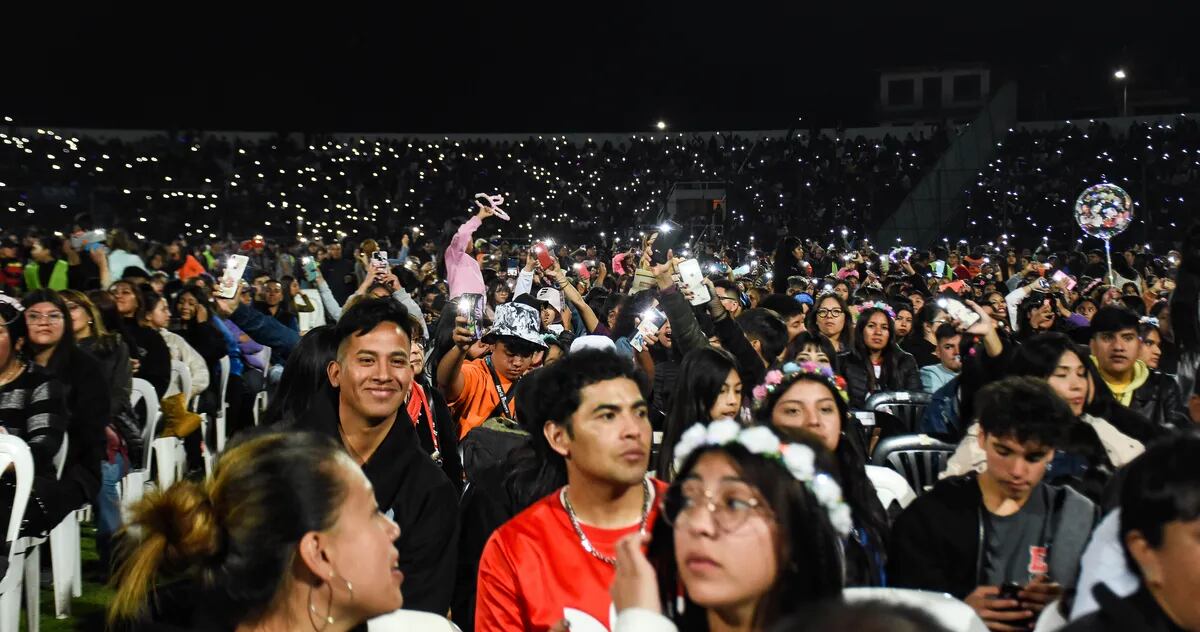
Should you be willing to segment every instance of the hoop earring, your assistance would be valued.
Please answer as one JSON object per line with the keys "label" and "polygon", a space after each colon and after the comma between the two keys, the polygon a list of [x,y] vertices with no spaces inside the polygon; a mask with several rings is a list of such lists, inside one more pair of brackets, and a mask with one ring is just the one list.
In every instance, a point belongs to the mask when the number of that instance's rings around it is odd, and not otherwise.
{"label": "hoop earring", "polygon": [[[310,585],[308,600],[310,619],[315,629],[319,632],[329,625],[334,623],[335,619],[332,615],[333,591],[331,583],[329,597],[326,607],[326,614],[323,618],[323,624],[319,627],[316,626],[315,619],[322,619],[317,613],[317,610],[312,598],[314,589]],[[345,582],[350,602],[354,600],[352,583],[348,579],[342,578],[342,581]],[[330,579],[331,580],[337,577],[336,572],[331,572]]]}

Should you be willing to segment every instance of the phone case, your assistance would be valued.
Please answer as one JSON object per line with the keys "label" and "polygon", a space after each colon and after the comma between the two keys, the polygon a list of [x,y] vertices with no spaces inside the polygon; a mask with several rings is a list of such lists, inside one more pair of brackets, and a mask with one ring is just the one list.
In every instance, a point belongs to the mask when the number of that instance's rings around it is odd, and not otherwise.
{"label": "phone case", "polygon": [[229,255],[229,257],[216,290],[215,295],[220,298],[229,299],[235,298],[237,293],[238,285],[244,273],[248,260],[246,256],[237,254]]}
{"label": "phone case", "polygon": [[707,288],[703,283],[703,275],[698,261],[694,259],[689,259],[679,263],[678,268],[681,282],[683,287],[692,294],[691,305],[698,305],[706,304],[711,300],[711,296]]}

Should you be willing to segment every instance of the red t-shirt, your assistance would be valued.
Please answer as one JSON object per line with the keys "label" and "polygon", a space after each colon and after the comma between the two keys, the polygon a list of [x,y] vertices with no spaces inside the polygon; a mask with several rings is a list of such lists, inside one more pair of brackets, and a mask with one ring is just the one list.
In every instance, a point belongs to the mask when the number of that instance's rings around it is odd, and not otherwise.
{"label": "red t-shirt", "polygon": [[[570,615],[574,629],[610,630],[613,622],[610,589],[614,576],[614,567],[592,556],[583,547],[560,500],[560,490],[556,490],[507,522],[494,532],[485,546],[479,565],[475,626],[481,632],[516,631],[543,631]],[[620,529],[604,529],[581,525],[583,531],[596,550],[605,556],[614,557],[616,544],[622,537],[637,531],[638,525]],[[652,478],[654,496],[646,528],[649,533],[657,516],[658,499],[666,490],[667,484]],[[591,618],[599,627],[574,625]]]}

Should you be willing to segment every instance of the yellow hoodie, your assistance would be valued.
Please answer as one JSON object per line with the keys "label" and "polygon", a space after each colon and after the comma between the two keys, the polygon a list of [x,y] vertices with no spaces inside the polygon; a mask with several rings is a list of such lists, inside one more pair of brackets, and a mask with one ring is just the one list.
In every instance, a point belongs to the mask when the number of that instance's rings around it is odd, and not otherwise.
{"label": "yellow hoodie", "polygon": [[[1101,370],[1099,372],[1103,380],[1118,401],[1125,406],[1129,406],[1132,400],[1132,394],[1146,382],[1150,374],[1150,368],[1141,360],[1136,360],[1134,367],[1132,379],[1126,383],[1119,383],[1110,381],[1111,377]],[[1099,370],[1099,365],[1094,354],[1091,359]]]}

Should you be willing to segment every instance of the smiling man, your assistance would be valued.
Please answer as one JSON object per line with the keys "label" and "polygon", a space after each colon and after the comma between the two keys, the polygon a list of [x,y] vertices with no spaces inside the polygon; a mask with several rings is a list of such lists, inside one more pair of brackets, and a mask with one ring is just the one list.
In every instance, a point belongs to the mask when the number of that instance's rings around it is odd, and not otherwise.
{"label": "smiling man", "polygon": [[1182,429],[1193,425],[1182,399],[1177,382],[1169,376],[1149,367],[1140,359],[1142,344],[1138,330],[1140,320],[1136,313],[1122,306],[1110,305],[1099,309],[1091,321],[1092,336],[1090,346],[1093,361],[1099,369],[1103,381],[1120,403],[1140,413],[1155,426]]}
{"label": "smiling man", "polygon": [[396,543],[405,580],[403,588],[405,607],[445,615],[449,609],[455,569],[458,526],[457,491],[438,466],[421,448],[412,423],[403,405],[414,378],[409,356],[412,323],[405,308],[393,298],[361,300],[343,314],[333,331],[337,344],[336,358],[326,366],[328,382],[337,395],[331,402],[335,408],[333,415],[323,414],[321,397],[304,423],[336,436],[373,485],[378,505],[401,527],[400,536]]}
{"label": "smiling man", "polygon": [[1042,482],[1066,426],[1074,422],[1071,410],[1044,380],[1027,377],[1010,377],[981,389],[976,404],[980,427],[979,444],[986,454],[986,468],[983,473],[947,478],[916,500],[900,515],[893,528],[889,556],[889,580],[894,586],[946,592],[965,601],[991,629],[1028,629],[1036,616],[1075,581],[1080,558],[1095,522],[1094,504],[1073,490]]}
{"label": "smiling man", "polygon": [[534,389],[522,397],[536,397],[544,404],[547,417],[541,434],[530,438],[549,470],[566,473],[567,485],[533,504],[499,528],[488,540],[480,560],[476,604],[475,630],[497,632],[549,629],[565,621],[574,629],[611,629],[611,598],[608,591],[613,579],[616,541],[634,532],[649,533],[657,513],[656,499],[665,491],[665,484],[646,477],[651,445],[645,381],[628,362],[612,352],[589,350],[573,353],[539,372]]}

